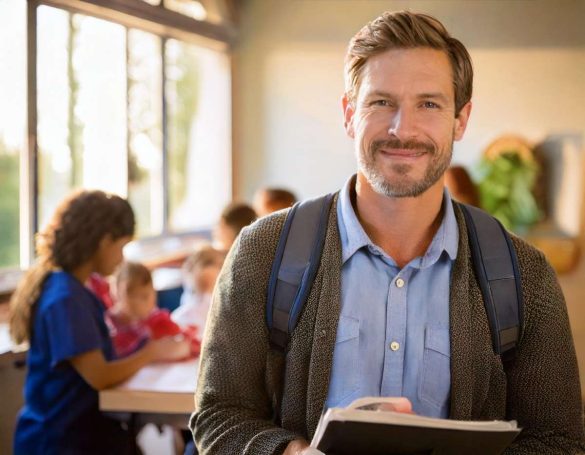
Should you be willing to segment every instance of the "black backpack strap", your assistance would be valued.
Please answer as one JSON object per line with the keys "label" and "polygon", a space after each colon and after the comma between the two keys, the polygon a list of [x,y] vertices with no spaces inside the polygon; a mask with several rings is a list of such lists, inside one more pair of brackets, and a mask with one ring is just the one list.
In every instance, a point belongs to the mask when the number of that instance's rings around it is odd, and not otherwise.
{"label": "black backpack strap", "polygon": [[523,301],[521,289],[521,281],[516,254],[509,235],[499,221],[482,210],[475,207],[459,203],[465,218],[475,272],[482,292],[486,313],[489,321],[494,351],[504,360],[508,360],[515,355],[515,349],[519,340],[522,326],[523,310]]}
{"label": "black backpack strap", "polygon": [[296,203],[288,214],[280,236],[269,280],[266,307],[267,326],[270,332],[270,340],[271,346],[281,352],[285,352],[291,334],[295,327],[317,272],[325,239],[330,208],[333,198],[333,193],[321,197]]}

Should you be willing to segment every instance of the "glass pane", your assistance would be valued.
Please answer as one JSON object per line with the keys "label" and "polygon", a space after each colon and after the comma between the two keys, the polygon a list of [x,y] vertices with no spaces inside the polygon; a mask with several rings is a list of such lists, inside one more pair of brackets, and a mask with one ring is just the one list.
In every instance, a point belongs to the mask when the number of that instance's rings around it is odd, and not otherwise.
{"label": "glass pane", "polygon": [[130,30],[128,34],[128,107],[129,146],[128,169],[128,197],[137,215],[137,236],[142,236],[162,233],[164,214],[163,210],[162,151],[162,70],[161,41],[159,37],[137,30]]}
{"label": "glass pane", "polygon": [[167,81],[166,94],[168,106],[170,227],[174,230],[185,230],[210,227],[216,222],[223,207],[231,198],[231,129],[230,76],[229,59],[222,53],[169,39],[166,44],[166,65]]}
{"label": "glass pane", "polygon": [[202,21],[212,19],[208,15],[206,10],[202,3],[196,0],[165,0],[164,5],[166,8],[198,20]]}
{"label": "glass pane", "polygon": [[65,11],[43,6],[38,8],[38,100],[39,178],[39,220],[41,228],[54,210],[56,205],[71,189],[79,187],[102,189],[123,195],[127,193],[126,60],[125,30],[122,26],[82,15],[71,15]]}
{"label": "glass pane", "polygon": [[26,3],[21,0],[1,0],[0,5],[0,101],[0,170],[0,268],[9,267],[18,267],[20,262],[19,235],[19,154],[26,154],[26,54]]}

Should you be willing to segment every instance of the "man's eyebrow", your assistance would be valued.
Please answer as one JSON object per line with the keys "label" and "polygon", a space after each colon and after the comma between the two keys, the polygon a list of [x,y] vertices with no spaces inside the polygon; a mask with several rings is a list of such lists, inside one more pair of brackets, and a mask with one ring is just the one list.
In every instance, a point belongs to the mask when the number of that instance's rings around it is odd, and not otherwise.
{"label": "man's eyebrow", "polygon": [[393,96],[391,93],[379,90],[374,90],[374,91],[366,93],[365,98],[379,97],[384,98],[393,98]]}
{"label": "man's eyebrow", "polygon": [[429,93],[422,93],[417,95],[418,100],[419,99],[433,99],[441,101],[445,103],[449,101],[448,97],[442,93],[438,92],[431,92]]}

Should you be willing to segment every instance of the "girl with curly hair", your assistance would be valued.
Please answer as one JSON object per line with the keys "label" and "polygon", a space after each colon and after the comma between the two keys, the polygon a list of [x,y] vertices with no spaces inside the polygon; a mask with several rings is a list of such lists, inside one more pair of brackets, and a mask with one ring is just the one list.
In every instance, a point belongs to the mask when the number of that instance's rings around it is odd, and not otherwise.
{"label": "girl with curly hair", "polygon": [[130,241],[134,232],[134,213],[125,199],[99,191],[82,191],[72,195],[59,206],[50,223],[37,237],[38,260],[21,281],[11,300],[10,329],[12,338],[18,343],[28,342],[30,346],[27,357],[27,375],[25,385],[25,404],[19,415],[14,441],[14,454],[111,454],[126,453],[130,437],[119,423],[101,414],[98,405],[98,391],[125,380],[150,361],[173,360],[189,355],[188,342],[165,338],[150,342],[131,356],[116,360],[104,318],[104,306],[84,285],[91,273],[110,275],[121,261],[123,246]]}

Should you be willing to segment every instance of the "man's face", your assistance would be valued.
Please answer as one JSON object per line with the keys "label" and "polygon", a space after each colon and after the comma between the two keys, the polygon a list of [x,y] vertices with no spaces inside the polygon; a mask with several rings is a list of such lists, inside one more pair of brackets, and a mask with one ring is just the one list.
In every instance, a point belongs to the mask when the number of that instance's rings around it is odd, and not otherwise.
{"label": "man's face", "polygon": [[442,177],[451,160],[453,141],[461,139],[465,130],[471,107],[469,102],[455,118],[455,110],[453,79],[451,66],[447,55],[442,51],[426,48],[390,50],[370,58],[364,66],[360,86],[353,104],[344,98],[345,127],[349,136],[355,139],[356,154],[358,159],[358,170],[377,193],[390,197],[417,197],[432,187],[443,188]]}

